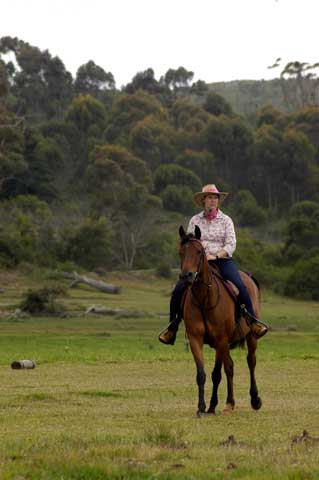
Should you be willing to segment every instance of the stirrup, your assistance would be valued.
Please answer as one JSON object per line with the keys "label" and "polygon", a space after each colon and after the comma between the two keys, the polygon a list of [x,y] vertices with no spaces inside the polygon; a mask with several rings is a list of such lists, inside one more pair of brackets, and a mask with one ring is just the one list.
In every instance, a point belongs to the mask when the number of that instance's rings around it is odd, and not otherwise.
{"label": "stirrup", "polygon": [[158,340],[162,343],[166,344],[167,345],[174,345],[176,338],[176,330],[172,330],[167,327],[162,331],[161,331],[158,337]]}
{"label": "stirrup", "polygon": [[248,312],[248,311],[244,304],[242,304],[241,307],[244,315],[250,328],[253,335],[258,339],[264,336],[268,331],[268,327],[265,323]]}

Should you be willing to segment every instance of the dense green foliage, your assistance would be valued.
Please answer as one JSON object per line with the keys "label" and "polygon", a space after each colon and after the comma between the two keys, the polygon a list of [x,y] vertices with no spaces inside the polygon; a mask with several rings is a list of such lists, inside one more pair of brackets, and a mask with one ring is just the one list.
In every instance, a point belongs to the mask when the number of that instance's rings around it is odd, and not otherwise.
{"label": "dense green foliage", "polygon": [[[114,77],[91,60],[79,67],[75,78],[66,70],[62,60],[17,38],[1,37],[0,42],[0,262],[8,267],[24,262],[54,267],[69,263],[88,269],[140,268],[177,266],[176,241],[178,225],[186,222],[195,211],[191,196],[205,184],[212,182],[232,193],[224,207],[232,216],[239,231],[238,257],[242,266],[258,272],[266,283],[272,283],[282,292],[318,298],[310,280],[298,291],[298,271],[310,272],[313,259],[317,256],[319,183],[318,94],[315,74],[308,73],[316,67],[295,62],[286,66],[278,81],[246,84],[238,83],[238,94],[256,106],[254,110],[239,107],[216,86],[199,81],[192,83],[194,74],[183,67],[168,70],[158,81],[152,69],[137,73],[129,84],[117,91]],[[285,98],[286,105],[277,101],[272,86]],[[249,229],[244,233],[239,232],[241,227]],[[267,90],[268,98],[261,94]]]}

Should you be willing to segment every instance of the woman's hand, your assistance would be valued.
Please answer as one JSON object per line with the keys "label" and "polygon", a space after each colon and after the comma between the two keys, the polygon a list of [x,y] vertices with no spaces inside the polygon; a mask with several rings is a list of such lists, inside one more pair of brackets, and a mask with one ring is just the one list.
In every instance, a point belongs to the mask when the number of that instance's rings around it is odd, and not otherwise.
{"label": "woman's hand", "polygon": [[221,249],[217,254],[218,255],[207,255],[207,260],[216,260],[218,258],[228,258],[228,254],[225,250]]}
{"label": "woman's hand", "polygon": [[217,254],[215,258],[228,258],[228,253],[223,249],[221,249]]}

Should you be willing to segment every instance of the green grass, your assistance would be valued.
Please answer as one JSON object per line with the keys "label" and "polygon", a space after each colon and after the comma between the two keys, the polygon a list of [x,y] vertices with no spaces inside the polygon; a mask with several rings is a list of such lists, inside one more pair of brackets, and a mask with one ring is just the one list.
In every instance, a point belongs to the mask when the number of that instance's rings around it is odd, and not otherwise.
{"label": "green grass", "polygon": [[[278,297],[269,292],[264,293],[263,319],[271,325],[272,331],[258,343],[256,376],[263,407],[258,412],[251,410],[249,396],[249,378],[245,350],[232,351],[235,369],[234,377],[236,408],[232,415],[224,417],[221,413],[226,396],[225,379],[221,383],[216,417],[196,419],[197,392],[194,362],[185,342],[183,327],[173,348],[157,342],[157,332],[166,325],[170,283],[143,274],[127,275],[115,274],[106,280],[123,286],[121,295],[104,295],[82,286],[68,291],[68,296],[60,299],[72,314],[67,318],[43,318],[9,319],[7,313],[15,308],[22,294],[31,283],[34,288],[39,284],[37,279],[9,276],[1,298],[0,379],[0,479],[56,480],[133,479],[259,479],[310,480],[319,478],[319,442],[295,444],[291,441],[305,429],[314,437],[319,437],[319,388],[318,375],[319,355],[318,304],[296,301]],[[95,315],[75,316],[93,303],[148,312],[150,317],[117,319]],[[37,364],[35,370],[11,370],[11,361],[24,358],[34,359]],[[207,379],[206,398],[208,402],[211,389],[210,373],[213,366],[214,352],[205,346]],[[230,447],[223,444],[232,434],[237,442]]]}

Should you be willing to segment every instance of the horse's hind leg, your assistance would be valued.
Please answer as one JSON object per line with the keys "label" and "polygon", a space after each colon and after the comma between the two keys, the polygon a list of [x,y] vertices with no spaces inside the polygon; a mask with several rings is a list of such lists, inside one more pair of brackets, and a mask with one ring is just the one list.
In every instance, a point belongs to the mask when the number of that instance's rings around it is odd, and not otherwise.
{"label": "horse's hind leg", "polygon": [[204,396],[204,388],[206,380],[206,374],[204,368],[203,350],[202,352],[203,345],[194,338],[189,338],[191,348],[196,365],[197,373],[196,377],[196,381],[198,386],[198,408],[197,415],[200,416],[205,413],[206,407]]}
{"label": "horse's hind leg", "polygon": [[250,388],[251,404],[252,408],[256,410],[260,409],[262,405],[262,401],[258,394],[258,390],[255,378],[256,357],[257,341],[251,334],[247,336],[247,345],[248,349],[247,362],[249,367],[250,373]]}

